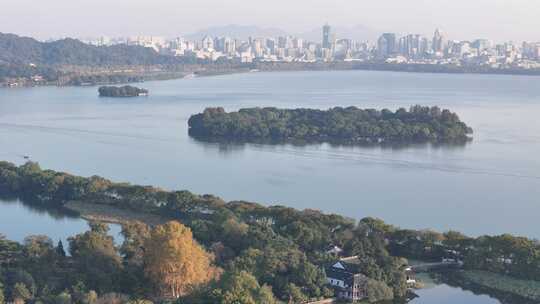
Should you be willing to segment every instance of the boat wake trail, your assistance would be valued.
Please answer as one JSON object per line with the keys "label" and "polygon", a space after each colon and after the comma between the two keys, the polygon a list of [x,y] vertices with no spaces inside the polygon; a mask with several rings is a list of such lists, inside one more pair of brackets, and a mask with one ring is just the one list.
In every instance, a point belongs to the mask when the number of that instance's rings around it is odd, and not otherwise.
{"label": "boat wake trail", "polygon": [[[450,173],[493,176],[519,178],[536,180],[540,181],[540,176],[513,172],[500,171],[456,165],[446,165],[438,163],[433,163],[425,161],[401,159],[389,157],[381,153],[368,153],[356,151],[335,151],[328,149],[311,149],[303,148],[299,149],[279,148],[269,148],[261,145],[251,146],[261,152],[285,154],[297,157],[316,159],[322,159],[342,161],[349,163],[353,163],[365,165],[380,165],[403,169],[409,169],[446,172]],[[456,162],[456,159],[451,159],[451,162]]]}
{"label": "boat wake trail", "polygon": [[170,142],[174,140],[174,138],[161,138],[157,137],[138,134],[117,132],[96,131],[80,129],[72,128],[66,128],[45,126],[35,125],[27,125],[7,123],[0,123],[0,128],[15,129],[25,131],[33,131],[51,133],[62,135],[93,135],[102,136],[117,137],[135,139],[157,141],[166,142]]}

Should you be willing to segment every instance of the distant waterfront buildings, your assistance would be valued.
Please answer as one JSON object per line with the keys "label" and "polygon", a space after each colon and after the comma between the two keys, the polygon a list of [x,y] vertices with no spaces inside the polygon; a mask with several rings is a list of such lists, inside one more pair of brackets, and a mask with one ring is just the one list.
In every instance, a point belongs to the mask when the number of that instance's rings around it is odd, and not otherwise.
{"label": "distant waterfront buildings", "polygon": [[442,32],[438,29],[437,29],[434,34],[432,45],[433,51],[436,55],[441,55],[442,58],[443,53],[446,48],[447,42],[445,37]]}
{"label": "distant waterfront buildings", "polygon": [[378,39],[377,48],[377,53],[379,58],[386,58],[394,54],[396,49],[396,34],[392,33],[385,33]]}
{"label": "distant waterfront buildings", "polygon": [[310,41],[301,37],[286,35],[278,37],[250,37],[246,40],[228,36],[220,37],[206,36],[199,41],[182,38],[167,39],[154,36],[139,36],[124,38],[113,38],[103,37],[85,40],[85,42],[100,46],[119,44],[137,45],[150,48],[167,55],[191,57],[213,61],[220,60],[235,60],[248,63],[256,61],[275,62],[308,62],[351,61],[381,63],[424,64],[465,66],[486,66],[494,68],[516,67],[529,69],[540,68],[540,42],[507,43],[495,44],[491,40],[480,38],[471,41],[461,40],[449,40],[441,29],[436,29],[432,37],[428,37],[418,34],[399,35],[395,33],[383,33],[374,43],[367,41],[357,41],[348,37],[338,37],[329,24],[324,24],[320,41]]}
{"label": "distant waterfront buildings", "polygon": [[333,48],[332,47],[332,37],[331,29],[330,25],[326,24],[323,27],[323,33],[322,44],[322,48],[329,49]]}

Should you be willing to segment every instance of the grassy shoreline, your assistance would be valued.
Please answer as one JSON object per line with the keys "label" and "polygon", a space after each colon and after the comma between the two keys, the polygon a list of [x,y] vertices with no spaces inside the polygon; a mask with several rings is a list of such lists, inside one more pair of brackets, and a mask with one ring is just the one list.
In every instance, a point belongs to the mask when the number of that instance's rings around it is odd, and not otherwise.
{"label": "grassy shoreline", "polygon": [[499,274],[486,271],[474,270],[463,270],[440,273],[436,273],[436,280],[454,286],[477,293],[489,295],[509,304],[519,303],[522,304],[532,304],[540,303],[540,281],[522,280]]}
{"label": "grassy shoreline", "polygon": [[486,271],[472,270],[467,270],[460,273],[460,275],[465,281],[485,287],[494,289],[502,292],[506,292],[521,296],[531,300],[540,301],[540,281],[522,280]]}
{"label": "grassy shoreline", "polygon": [[158,215],[138,212],[106,205],[77,201],[70,201],[64,205],[65,208],[78,214],[84,219],[90,221],[96,221],[115,224],[125,224],[134,221],[139,221],[151,226],[162,224],[170,220],[164,217]]}

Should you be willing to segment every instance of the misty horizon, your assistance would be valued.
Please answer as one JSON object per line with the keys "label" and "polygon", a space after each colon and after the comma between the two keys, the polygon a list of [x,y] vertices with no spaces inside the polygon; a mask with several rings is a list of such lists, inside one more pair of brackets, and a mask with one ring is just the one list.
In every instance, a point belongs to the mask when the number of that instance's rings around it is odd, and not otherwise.
{"label": "misty horizon", "polygon": [[[65,0],[51,0],[41,4],[30,0],[22,0],[5,4],[0,15],[0,31],[44,40],[65,37],[81,38],[88,37],[153,36],[174,37],[183,36],[212,27],[220,27],[229,25],[256,26],[265,29],[278,29],[292,35],[298,35],[318,29],[327,22],[336,29],[360,26],[377,33],[392,32],[400,34],[412,33],[431,36],[436,28],[442,29],[449,39],[470,40],[481,38],[498,42],[511,41],[540,41],[537,31],[540,21],[534,16],[540,9],[540,3],[530,0],[515,0],[439,1],[412,0],[405,3],[393,0],[382,0],[375,3],[350,3],[344,0],[330,2],[317,0],[308,2],[300,1],[293,3],[277,0],[270,4],[259,1],[248,2],[237,0],[231,0],[225,4],[215,0],[203,0],[188,5],[169,0],[157,0],[150,3],[140,0],[129,1],[125,0],[108,1],[104,0],[74,2]],[[336,30],[337,38],[345,38]]]}
{"label": "misty horizon", "polygon": [[[292,32],[284,28],[274,27],[268,27],[251,24],[240,24],[231,23],[220,25],[211,25],[188,32],[175,35],[167,35],[156,33],[145,32],[129,34],[107,35],[97,33],[93,35],[72,35],[42,36],[27,34],[19,32],[0,32],[6,34],[14,34],[19,36],[32,38],[42,42],[59,40],[69,38],[81,40],[94,39],[102,37],[114,38],[161,37],[168,39],[173,39],[179,37],[187,38],[193,40],[199,40],[206,36],[224,37],[226,36],[237,39],[243,39],[260,37],[292,36],[306,39],[307,41],[319,42],[322,38],[322,28],[325,23],[300,32]],[[466,37],[466,38],[448,34],[447,28],[438,27],[420,32],[403,32],[391,30],[381,30],[360,24],[352,25],[339,25],[329,24],[337,39],[351,39],[359,41],[367,41],[375,43],[380,35],[387,33],[394,33],[399,36],[404,36],[410,34],[417,34],[426,37],[433,37],[435,31],[440,30],[448,40],[471,41],[479,39],[485,39],[493,41],[497,43],[514,42],[515,43],[540,41],[540,39],[510,39],[502,40],[487,36]],[[253,35],[237,35],[238,31],[246,31],[257,32]],[[215,31],[221,32],[231,30],[223,34],[213,35]]]}

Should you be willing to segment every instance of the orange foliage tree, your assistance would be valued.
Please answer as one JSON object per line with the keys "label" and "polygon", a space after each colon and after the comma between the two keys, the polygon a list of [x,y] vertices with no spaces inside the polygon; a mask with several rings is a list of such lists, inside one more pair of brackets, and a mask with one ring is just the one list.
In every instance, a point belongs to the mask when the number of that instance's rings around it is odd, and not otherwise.
{"label": "orange foliage tree", "polygon": [[145,272],[146,276],[160,289],[161,296],[166,297],[178,298],[190,292],[196,287],[209,282],[214,279],[219,275],[219,270],[212,266],[213,257],[208,253],[193,238],[191,230],[187,227],[174,220],[163,225],[157,226],[151,231],[150,236],[145,242],[145,252],[144,256]]}

